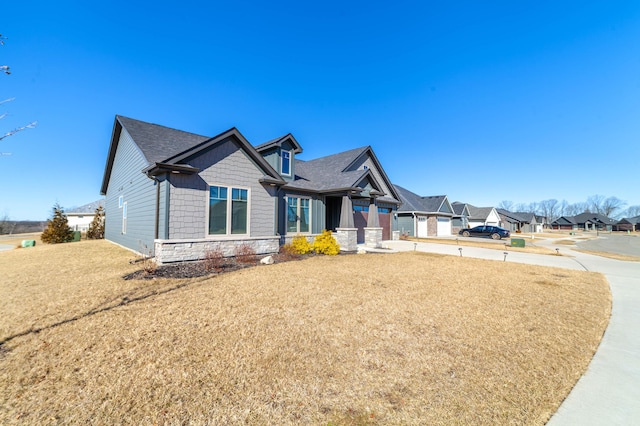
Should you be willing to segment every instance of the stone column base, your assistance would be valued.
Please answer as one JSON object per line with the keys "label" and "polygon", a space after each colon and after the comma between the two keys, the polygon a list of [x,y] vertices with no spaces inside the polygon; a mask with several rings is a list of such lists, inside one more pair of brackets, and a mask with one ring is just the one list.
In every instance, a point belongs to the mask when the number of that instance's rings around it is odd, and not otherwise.
{"label": "stone column base", "polygon": [[364,227],[365,237],[365,244],[367,247],[380,248],[382,239],[382,232],[383,228],[379,227]]}
{"label": "stone column base", "polygon": [[335,236],[336,240],[340,246],[340,250],[349,252],[357,250],[357,228],[336,228]]}
{"label": "stone column base", "polygon": [[400,238],[400,231],[392,231],[392,240],[394,241],[398,241]]}

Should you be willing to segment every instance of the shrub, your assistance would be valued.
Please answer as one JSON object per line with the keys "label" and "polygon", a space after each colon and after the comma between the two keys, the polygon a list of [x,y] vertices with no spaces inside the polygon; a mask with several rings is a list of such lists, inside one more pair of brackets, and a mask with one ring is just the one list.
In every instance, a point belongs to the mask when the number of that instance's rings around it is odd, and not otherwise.
{"label": "shrub", "polygon": [[281,245],[279,252],[279,256],[282,261],[287,261],[296,260],[300,258],[300,255],[295,252],[292,245],[290,244],[286,244],[282,246]]}
{"label": "shrub", "polygon": [[47,227],[41,235],[42,242],[52,244],[68,242],[73,240],[74,236],[74,232],[68,225],[68,220],[62,207],[56,203],[53,208],[53,218],[47,221]]}
{"label": "shrub", "polygon": [[255,262],[255,258],[256,254],[254,249],[250,245],[246,244],[241,244],[243,245],[236,246],[234,250],[234,254],[237,262],[245,264],[251,263]]}
{"label": "shrub", "polygon": [[291,246],[293,253],[302,255],[310,253],[312,250],[312,246],[304,236],[300,235],[294,237],[292,241]]}
{"label": "shrub", "polygon": [[103,207],[99,206],[95,211],[95,216],[88,229],[86,235],[87,239],[104,239],[104,233],[105,227],[104,220],[105,216]]}
{"label": "shrub", "polygon": [[135,262],[141,262],[143,271],[147,274],[150,275],[154,274],[157,268],[157,264],[154,258],[153,251],[145,244],[139,240],[138,243],[140,249],[139,254],[138,260]]}
{"label": "shrub", "polygon": [[204,267],[205,271],[209,272],[213,270],[219,272],[222,270],[224,262],[224,256],[223,252],[219,249],[209,250],[205,252]]}
{"label": "shrub", "polygon": [[327,255],[338,255],[340,251],[340,247],[336,240],[332,235],[332,232],[328,230],[323,230],[322,234],[317,236],[314,241],[313,248],[315,252]]}

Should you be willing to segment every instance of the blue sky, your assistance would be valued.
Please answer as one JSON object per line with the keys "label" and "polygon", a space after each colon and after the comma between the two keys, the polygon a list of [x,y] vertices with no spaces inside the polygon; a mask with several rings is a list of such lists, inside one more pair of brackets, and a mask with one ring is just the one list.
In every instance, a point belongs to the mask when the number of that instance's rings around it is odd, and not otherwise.
{"label": "blue sky", "polygon": [[0,141],[0,168],[0,214],[21,220],[46,220],[55,202],[68,209],[100,199],[100,187],[115,114],[211,136],[235,126],[255,145],[291,131],[304,148],[302,159],[310,159],[370,144],[393,182],[422,195],[448,195],[451,201],[463,201],[479,206],[497,205],[502,199],[524,204],[554,198],[572,203],[585,201],[591,195],[616,196],[631,205],[640,205],[640,174],[634,166],[640,159],[640,1],[623,1],[367,2],[236,1],[232,2],[159,1],[59,2],[22,0],[4,3],[0,20],[0,33],[8,38],[0,49],[0,65],[10,65],[13,74],[0,77],[0,99],[16,98],[0,107],[8,116],[0,121],[0,134],[37,119],[38,126]]}

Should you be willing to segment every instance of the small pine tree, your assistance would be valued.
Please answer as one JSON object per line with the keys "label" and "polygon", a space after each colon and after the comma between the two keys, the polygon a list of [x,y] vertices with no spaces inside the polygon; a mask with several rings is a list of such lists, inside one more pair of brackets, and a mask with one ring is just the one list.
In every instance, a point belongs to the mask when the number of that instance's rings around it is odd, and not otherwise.
{"label": "small pine tree", "polygon": [[99,206],[95,211],[95,215],[93,220],[89,226],[87,233],[87,239],[104,239],[105,225],[105,216],[103,207]]}
{"label": "small pine tree", "polygon": [[57,202],[53,208],[53,218],[47,221],[47,227],[43,232],[41,236],[42,242],[52,244],[68,242],[73,240],[74,234],[72,229],[68,225],[68,220],[62,207]]}

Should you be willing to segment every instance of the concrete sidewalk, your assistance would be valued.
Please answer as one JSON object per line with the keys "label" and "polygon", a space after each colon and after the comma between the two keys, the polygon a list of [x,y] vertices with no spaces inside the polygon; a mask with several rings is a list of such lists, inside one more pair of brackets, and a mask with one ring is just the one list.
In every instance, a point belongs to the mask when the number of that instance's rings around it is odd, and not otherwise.
{"label": "concrete sidewalk", "polygon": [[[613,303],[610,322],[596,354],[584,374],[548,424],[552,426],[575,425],[625,425],[640,424],[640,262],[627,262],[581,253],[562,246],[559,251],[574,257],[521,253],[507,250],[506,261],[604,273],[610,285]],[[416,243],[409,241],[385,241],[382,246],[399,251],[422,251],[461,256],[458,245],[427,243]],[[505,261],[505,251],[462,246],[462,256],[501,261]],[[536,240],[536,245],[554,247],[551,240]]]}

